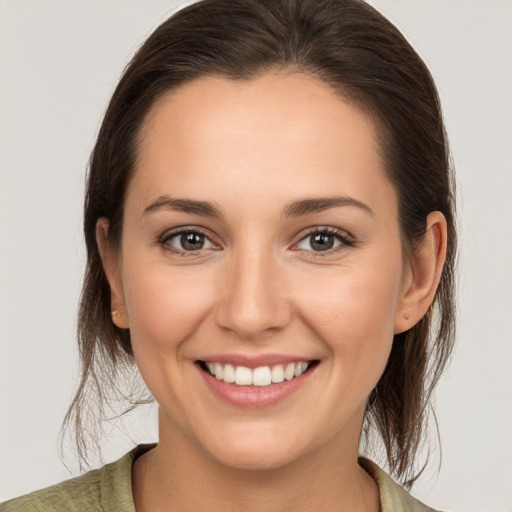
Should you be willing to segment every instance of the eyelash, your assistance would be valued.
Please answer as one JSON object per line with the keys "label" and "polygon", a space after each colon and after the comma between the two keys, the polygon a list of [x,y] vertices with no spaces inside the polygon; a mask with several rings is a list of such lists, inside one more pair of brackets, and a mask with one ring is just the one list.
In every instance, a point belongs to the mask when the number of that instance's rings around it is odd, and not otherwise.
{"label": "eyelash", "polygon": [[174,231],[164,233],[158,242],[162,247],[166,250],[184,257],[196,256],[202,253],[205,250],[201,249],[194,251],[187,251],[176,248],[169,244],[169,240],[178,236],[186,234],[194,234],[203,236],[207,240],[214,246],[218,248],[218,245],[211,241],[210,237],[202,230],[196,227],[190,228],[184,227],[186,228],[181,228]]}
{"label": "eyelash", "polygon": [[[309,255],[307,256],[312,258],[325,257],[334,254],[343,249],[352,248],[356,246],[356,242],[353,237],[346,232],[332,227],[324,227],[320,228],[313,228],[304,235],[296,245],[316,235],[327,235],[332,236],[341,243],[336,247],[323,251],[303,250]],[[294,249],[299,251],[302,249]]]}
{"label": "eyelash", "polygon": [[[357,244],[353,237],[346,232],[332,227],[324,227],[320,228],[314,228],[307,232],[295,245],[297,245],[311,237],[318,235],[327,235],[332,236],[340,242],[339,246],[323,251],[317,251],[302,249],[295,249],[293,250],[309,253],[308,256],[313,258],[326,256],[347,248],[354,248]],[[209,249],[200,249],[193,251],[188,251],[176,248],[169,244],[169,240],[178,236],[186,234],[194,234],[203,236],[207,240],[217,249],[219,244],[215,244],[205,232],[198,227],[188,228],[184,227],[174,231],[164,233],[158,240],[158,244],[166,250],[184,257],[199,256],[203,251]]]}

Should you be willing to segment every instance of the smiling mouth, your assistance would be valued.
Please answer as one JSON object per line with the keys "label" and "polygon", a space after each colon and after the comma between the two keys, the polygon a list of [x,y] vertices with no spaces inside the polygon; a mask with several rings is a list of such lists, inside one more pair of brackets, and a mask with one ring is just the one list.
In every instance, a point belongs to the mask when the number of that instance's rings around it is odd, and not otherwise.
{"label": "smiling mouth", "polygon": [[301,361],[269,366],[261,366],[253,369],[243,366],[238,366],[210,361],[197,361],[201,369],[217,379],[234,385],[247,387],[251,386],[258,387],[264,387],[292,380],[297,378],[318,364],[319,360],[313,360],[309,361]]}

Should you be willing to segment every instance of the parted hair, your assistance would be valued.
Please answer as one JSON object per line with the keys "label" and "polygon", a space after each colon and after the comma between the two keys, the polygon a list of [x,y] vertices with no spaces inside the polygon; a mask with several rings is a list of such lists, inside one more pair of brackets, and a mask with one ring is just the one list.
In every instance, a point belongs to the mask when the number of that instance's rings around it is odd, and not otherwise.
{"label": "parted hair", "polygon": [[111,320],[110,288],[102,266],[95,231],[97,220],[103,216],[110,221],[109,237],[114,244],[119,244],[122,232],[124,200],[137,156],[139,134],[150,109],[169,91],[200,77],[214,75],[236,80],[247,80],[267,72],[286,71],[305,73],[320,79],[344,99],[371,116],[377,127],[379,147],[387,175],[397,191],[402,242],[405,251],[412,251],[425,234],[427,215],[438,210],[445,216],[448,227],[447,258],[433,303],[425,316],[411,329],[395,336],[390,357],[382,377],[368,398],[363,433],[367,446],[382,445],[390,472],[406,486],[410,486],[421,470],[417,454],[425,438],[433,390],[451,354],[455,330],[455,271],[456,235],[453,173],[439,99],[434,82],[425,64],[397,28],[372,7],[360,0],[204,0],[183,8],[160,25],[141,46],[125,69],[107,108],[89,163],[84,210],[84,225],[87,259],[78,319],[78,337],[81,365],[81,379],[63,425],[74,434],[80,459],[87,461],[87,449],[111,401],[119,399],[126,410],[138,403],[120,384],[136,373],[129,331],[117,328]]}

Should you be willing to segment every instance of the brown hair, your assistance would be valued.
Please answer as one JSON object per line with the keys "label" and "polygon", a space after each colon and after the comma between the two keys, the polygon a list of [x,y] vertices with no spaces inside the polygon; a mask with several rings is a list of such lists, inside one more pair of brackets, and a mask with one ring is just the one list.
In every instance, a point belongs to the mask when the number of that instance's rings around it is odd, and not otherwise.
{"label": "brown hair", "polygon": [[108,402],[117,396],[119,378],[135,368],[129,331],[116,328],[111,321],[109,285],[102,267],[95,236],[96,221],[101,217],[109,218],[111,240],[118,244],[121,235],[124,197],[133,172],[137,149],[137,138],[149,110],[164,93],[201,76],[217,75],[236,80],[246,80],[271,70],[296,70],[319,78],[352,103],[372,115],[379,129],[380,147],[388,175],[398,192],[400,224],[405,249],[412,249],[425,233],[427,215],[433,211],[442,211],[448,223],[448,254],[434,302],[425,317],[408,331],[395,336],[389,361],[380,381],[369,397],[364,430],[367,439],[377,432],[383,440],[391,473],[407,486],[416,476],[416,453],[424,437],[431,395],[451,352],[454,338],[454,267],[456,243],[454,212],[454,187],[447,143],[437,91],[427,67],[399,31],[377,11],[360,0],[205,0],[182,9],[158,27],[137,52],[123,74],[108,107],[90,161],[85,206],[84,226],[87,249],[87,263],[80,306],[78,332],[82,372],[78,389],[65,420],[66,424],[74,423],[79,455],[85,461],[87,449],[85,435],[92,414],[101,419]]}

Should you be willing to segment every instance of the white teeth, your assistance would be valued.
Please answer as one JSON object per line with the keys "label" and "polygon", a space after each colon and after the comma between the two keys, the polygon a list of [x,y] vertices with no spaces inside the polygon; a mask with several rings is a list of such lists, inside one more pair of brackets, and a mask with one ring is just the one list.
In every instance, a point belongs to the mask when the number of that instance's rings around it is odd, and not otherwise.
{"label": "white teeth", "polygon": [[235,382],[235,371],[234,367],[230,364],[226,364],[223,370],[223,380],[228,383],[232,383]]}
{"label": "white teeth", "polygon": [[271,372],[270,367],[266,366],[264,367],[259,367],[254,369],[253,374],[252,384],[256,386],[269,386],[272,382],[271,376]]}
{"label": "white teeth", "polygon": [[267,366],[258,367],[253,370],[243,366],[236,366],[214,362],[206,362],[206,365],[211,374],[219,380],[229,383],[234,383],[241,386],[254,386],[263,387],[268,386],[274,383],[280,383],[286,380],[290,380],[301,375],[305,372],[310,363],[301,361],[296,363],[290,363],[285,366],[280,364],[271,367]]}
{"label": "white teeth", "polygon": [[251,369],[241,366],[237,366],[235,372],[235,381],[237,385],[252,385],[253,376],[252,373]]}
{"label": "white teeth", "polygon": [[277,365],[272,368],[271,375],[271,379],[273,383],[279,383],[284,381],[284,372],[283,365]]}
{"label": "white teeth", "polygon": [[295,375],[295,364],[293,363],[289,363],[286,367],[284,371],[284,378],[287,380],[291,380]]}

